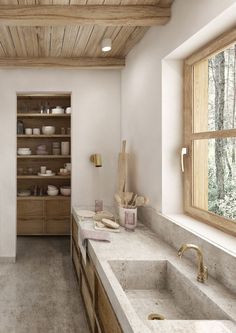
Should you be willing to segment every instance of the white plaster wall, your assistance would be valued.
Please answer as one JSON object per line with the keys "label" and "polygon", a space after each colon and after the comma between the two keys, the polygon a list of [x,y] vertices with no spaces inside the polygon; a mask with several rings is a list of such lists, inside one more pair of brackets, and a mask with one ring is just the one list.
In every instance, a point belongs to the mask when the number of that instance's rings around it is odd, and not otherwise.
{"label": "white plaster wall", "polygon": [[[14,257],[16,249],[16,94],[22,92],[72,92],[72,97],[72,204],[91,206],[96,198],[102,198],[107,206],[112,205],[115,188],[117,165],[117,157],[120,147],[120,72],[112,70],[105,71],[99,70],[29,70],[0,70],[0,122],[1,126],[0,137],[0,154],[1,158],[0,169],[0,257]],[[96,152],[101,153],[103,158],[103,168],[95,168],[89,161],[89,155]]]}
{"label": "white plaster wall", "polygon": [[128,140],[128,148],[131,154],[131,160],[129,173],[130,181],[130,188],[148,196],[150,200],[150,206],[158,211],[168,212],[182,212],[181,176],[178,151],[182,142],[182,59],[199,47],[223,31],[235,24],[236,18],[236,0],[175,0],[172,9],[172,19],[166,26],[151,28],[140,42],[127,57],[126,67],[122,72],[122,137]]}

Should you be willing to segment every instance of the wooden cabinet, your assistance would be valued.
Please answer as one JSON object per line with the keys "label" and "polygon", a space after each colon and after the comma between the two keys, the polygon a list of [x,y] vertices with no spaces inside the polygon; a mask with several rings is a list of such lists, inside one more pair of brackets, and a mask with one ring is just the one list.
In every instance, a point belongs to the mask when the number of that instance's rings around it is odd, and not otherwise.
{"label": "wooden cabinet", "polygon": [[20,235],[36,235],[43,234],[44,232],[44,219],[30,218],[32,219],[24,219],[18,218],[17,225],[17,234]]}
{"label": "wooden cabinet", "polygon": [[[17,125],[18,131],[22,131],[22,128],[39,129],[41,134],[34,134],[17,133],[17,148],[28,148],[32,151],[30,155],[17,155],[17,189],[18,193],[23,190],[31,190],[31,195],[27,197],[17,197],[17,229],[18,235],[65,235],[70,233],[70,221],[71,207],[70,198],[59,195],[54,197],[47,196],[47,185],[53,185],[58,187],[63,186],[70,186],[71,182],[70,173],[64,174],[60,174],[60,169],[64,168],[65,164],[71,162],[71,155],[61,155],[61,143],[65,141],[71,143],[70,135],[71,119],[70,114],[61,113],[63,114],[41,113],[40,108],[51,109],[59,105],[64,109],[71,105],[70,94],[52,94],[47,94],[17,95]],[[45,177],[38,174],[41,166],[46,166],[47,169],[52,171],[54,175]],[[55,133],[51,135],[42,134],[42,126],[55,126]]]}
{"label": "wooden cabinet", "polygon": [[22,218],[26,219],[28,218],[39,217],[43,218],[44,216],[44,204],[42,200],[33,200],[35,201],[29,200],[19,200],[17,206],[17,214],[18,218]]}
{"label": "wooden cabinet", "polygon": [[97,282],[96,280],[96,285],[95,306],[95,311],[98,323],[99,323],[100,328],[103,333],[122,333],[122,331],[119,324],[115,314],[109,300],[107,295],[99,278],[96,276]]}
{"label": "wooden cabinet", "polygon": [[[17,203],[17,235],[70,235],[70,198],[65,197],[55,198],[47,197],[39,199],[35,198],[36,199],[30,198],[18,198]],[[55,209],[58,205],[59,209]]]}
{"label": "wooden cabinet", "polygon": [[78,244],[78,229],[77,224],[72,215],[72,235],[71,239],[72,245],[72,259],[80,287],[81,294],[84,302],[88,321],[89,323],[90,331],[93,333],[123,333],[111,304],[104,288],[97,272],[95,268],[92,260],[88,254],[86,264],[84,262],[79,249]]}

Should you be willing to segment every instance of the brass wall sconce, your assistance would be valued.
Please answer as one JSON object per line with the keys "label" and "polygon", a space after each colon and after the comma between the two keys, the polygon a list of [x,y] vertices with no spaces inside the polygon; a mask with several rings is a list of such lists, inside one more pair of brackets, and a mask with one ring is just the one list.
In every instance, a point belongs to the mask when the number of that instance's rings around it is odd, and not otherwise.
{"label": "brass wall sconce", "polygon": [[96,167],[102,167],[102,159],[101,154],[94,154],[90,156],[90,160],[94,165]]}

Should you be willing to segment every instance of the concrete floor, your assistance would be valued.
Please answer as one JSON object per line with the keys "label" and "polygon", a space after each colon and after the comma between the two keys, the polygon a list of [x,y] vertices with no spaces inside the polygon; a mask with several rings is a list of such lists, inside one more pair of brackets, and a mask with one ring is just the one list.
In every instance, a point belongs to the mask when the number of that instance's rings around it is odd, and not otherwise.
{"label": "concrete floor", "polygon": [[89,333],[84,309],[75,276],[72,267],[69,250],[69,238],[65,237],[18,237],[17,245],[18,245],[16,264],[6,263],[0,263],[0,333],[74,333]]}

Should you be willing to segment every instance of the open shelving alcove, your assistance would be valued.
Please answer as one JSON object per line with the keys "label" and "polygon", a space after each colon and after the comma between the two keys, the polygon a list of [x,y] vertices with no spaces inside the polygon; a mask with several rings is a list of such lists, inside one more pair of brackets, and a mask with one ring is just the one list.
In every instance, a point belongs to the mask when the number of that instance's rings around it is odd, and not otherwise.
{"label": "open shelving alcove", "polygon": [[[33,93],[29,94],[17,94],[17,125],[20,121],[24,128],[40,128],[40,135],[26,135],[25,132],[19,134],[17,130],[17,194],[21,190],[31,190],[31,196],[21,196],[17,195],[17,235],[66,235],[70,233],[71,197],[60,195],[60,190],[58,196],[47,196],[47,185],[54,185],[58,187],[71,185],[71,177],[70,173],[60,175],[60,169],[64,168],[65,163],[71,163],[71,153],[64,155],[58,154],[54,156],[52,146],[54,142],[58,142],[61,147],[61,142],[68,142],[71,150],[71,137],[70,133],[71,125],[71,114],[62,113],[60,114],[52,114],[51,109],[60,106],[65,109],[71,106],[71,95],[68,93]],[[42,134],[42,126],[54,126],[56,130],[54,135],[46,135]],[[51,176],[42,176],[38,175],[41,165],[56,174]],[[46,145],[47,155],[37,155],[37,147],[40,145]],[[31,148],[31,155],[18,155],[18,148]],[[46,109],[50,109],[50,113],[46,113]],[[43,108],[44,113],[40,113]]]}

